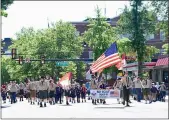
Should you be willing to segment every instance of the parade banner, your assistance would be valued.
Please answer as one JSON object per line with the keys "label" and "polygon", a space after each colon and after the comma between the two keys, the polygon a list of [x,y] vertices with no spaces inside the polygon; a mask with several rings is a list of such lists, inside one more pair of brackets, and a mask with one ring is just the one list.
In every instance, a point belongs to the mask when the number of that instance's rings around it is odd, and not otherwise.
{"label": "parade banner", "polygon": [[92,89],[91,91],[90,89],[90,94],[93,99],[105,99],[109,98],[114,99],[120,98],[120,90],[112,90],[114,89],[108,90],[100,90]]}

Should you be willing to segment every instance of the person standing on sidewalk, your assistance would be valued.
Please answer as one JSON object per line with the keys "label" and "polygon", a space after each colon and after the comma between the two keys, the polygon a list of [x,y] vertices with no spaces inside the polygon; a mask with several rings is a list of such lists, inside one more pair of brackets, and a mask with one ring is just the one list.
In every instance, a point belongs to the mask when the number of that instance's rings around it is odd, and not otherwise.
{"label": "person standing on sidewalk", "polygon": [[75,90],[76,88],[76,91],[77,103],[80,103],[81,90],[81,89],[80,85],[76,85]]}
{"label": "person standing on sidewalk", "polygon": [[130,91],[129,91],[131,84],[130,86],[130,82],[128,78],[128,73],[126,72],[122,78],[123,92],[123,102],[122,102],[124,106],[126,101],[126,107],[129,107],[129,95]]}
{"label": "person standing on sidewalk", "polygon": [[83,104],[83,99],[85,103],[86,101],[86,95],[87,87],[86,89],[85,84],[83,84],[81,88],[81,94],[82,102]]}
{"label": "person standing on sidewalk", "polygon": [[72,84],[72,88],[70,89],[71,93],[70,91],[72,99],[72,103],[77,103],[75,102],[76,92],[75,86],[76,85]]}
{"label": "person standing on sidewalk", "polygon": [[20,101],[23,101],[24,95],[24,89],[25,87],[23,83],[21,82],[19,85],[19,91]]}
{"label": "person standing on sidewalk", "polygon": [[156,96],[158,91],[154,83],[152,83],[151,94],[152,92],[152,98],[153,102],[156,102],[157,98],[156,100]]}
{"label": "person standing on sidewalk", "polygon": [[[95,76],[92,76],[91,84],[91,88],[92,90],[96,90],[97,88],[97,84]],[[96,99],[92,98],[92,104],[95,105],[96,105]]]}
{"label": "person standing on sidewalk", "polygon": [[1,94],[3,102],[6,103],[7,93],[7,88],[5,84],[4,83],[1,87]]}
{"label": "person standing on sidewalk", "polygon": [[133,81],[135,85],[134,84],[137,96],[137,101],[140,102],[141,102],[141,96],[142,96],[141,92],[142,86],[141,85],[141,81],[140,77],[138,77],[134,80]]}
{"label": "person standing on sidewalk", "polygon": [[11,104],[16,103],[16,100],[17,88],[16,84],[13,80],[11,87],[10,86],[11,99]]}
{"label": "person standing on sidewalk", "polygon": [[49,102],[51,106],[53,104],[54,106],[55,102],[55,90],[56,86],[53,80],[51,79],[49,83]]}
{"label": "person standing on sidewalk", "polygon": [[70,91],[69,86],[66,86],[64,90],[66,99],[66,105],[69,105],[69,101]]}
{"label": "person standing on sidewalk", "polygon": [[161,97],[161,101],[164,102],[165,102],[166,92],[166,87],[164,83],[165,82],[162,82],[159,88]]}
{"label": "person standing on sidewalk", "polygon": [[29,85],[30,95],[31,104],[35,104],[36,92],[36,87],[37,89],[35,81],[31,81]]}
{"label": "person standing on sidewalk", "polygon": [[150,93],[151,85],[152,84],[150,80],[147,78],[148,79],[144,79],[142,82],[143,93],[146,105],[147,104],[148,99],[150,104],[152,102],[150,97]]}
{"label": "person standing on sidewalk", "polygon": [[[120,97],[122,94],[122,90],[121,92],[122,85],[121,78],[118,78],[113,85],[113,88],[119,90],[120,90]],[[120,98],[117,98],[118,104],[120,104]]]}
{"label": "person standing on sidewalk", "polygon": [[40,102],[40,107],[43,107],[42,101],[43,103],[44,101],[44,108],[45,106],[46,108],[47,98],[47,93],[48,87],[49,87],[47,82],[46,82],[44,77],[42,76],[40,81],[39,82],[39,88]]}

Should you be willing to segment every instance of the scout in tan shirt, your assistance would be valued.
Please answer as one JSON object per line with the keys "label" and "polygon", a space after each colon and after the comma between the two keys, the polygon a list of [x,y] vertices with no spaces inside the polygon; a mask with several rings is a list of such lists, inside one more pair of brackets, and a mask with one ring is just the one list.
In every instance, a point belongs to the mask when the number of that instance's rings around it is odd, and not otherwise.
{"label": "scout in tan shirt", "polygon": [[31,81],[29,85],[30,92],[31,104],[35,104],[36,92],[36,85],[35,81]]}
{"label": "scout in tan shirt", "polygon": [[47,97],[48,88],[49,88],[47,81],[45,81],[45,79],[42,75],[41,79],[38,84],[39,88],[38,86],[39,90],[40,103],[40,107],[43,107],[42,102],[44,102],[44,107],[46,107]]}

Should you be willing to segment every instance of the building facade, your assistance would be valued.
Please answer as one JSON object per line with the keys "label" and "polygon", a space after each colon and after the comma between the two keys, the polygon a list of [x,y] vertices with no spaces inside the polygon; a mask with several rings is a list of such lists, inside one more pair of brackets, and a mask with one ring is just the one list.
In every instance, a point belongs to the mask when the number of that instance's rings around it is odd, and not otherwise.
{"label": "building facade", "polygon": [[[146,44],[149,45],[154,46],[160,50],[160,53],[156,54],[152,59],[152,62],[144,64],[144,70],[145,70],[149,71],[151,75],[149,76],[153,79],[160,82],[168,80],[168,72],[167,68],[168,64],[164,70],[162,66],[156,66],[156,62],[163,56],[164,49],[161,47],[165,44],[169,42],[169,41],[165,39],[165,32],[161,30],[160,30],[155,33],[156,34],[145,35],[146,37]],[[78,34],[83,35],[84,32],[87,31],[88,27],[87,26],[89,23],[87,19],[86,20],[79,22],[72,22],[72,24],[76,27]],[[117,21],[119,20],[120,16],[116,16],[118,17],[111,18],[107,18],[107,22],[110,23],[111,26],[114,27],[117,25]],[[88,47],[84,49],[84,51],[83,56],[87,57],[88,56],[89,58],[89,50],[91,54],[92,53],[92,49]],[[128,67],[128,71],[133,71],[137,70],[137,65],[130,67]],[[121,38],[125,37],[129,37],[129,35],[127,34],[125,35],[121,35]],[[131,64],[135,64],[137,63],[132,63],[128,65],[131,66]]]}

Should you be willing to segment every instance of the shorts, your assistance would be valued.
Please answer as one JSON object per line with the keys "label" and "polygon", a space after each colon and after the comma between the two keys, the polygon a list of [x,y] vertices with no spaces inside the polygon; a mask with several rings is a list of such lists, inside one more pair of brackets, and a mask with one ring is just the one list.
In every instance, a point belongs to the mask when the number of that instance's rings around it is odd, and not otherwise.
{"label": "shorts", "polygon": [[147,95],[145,96],[150,95],[150,88],[144,88],[143,91],[143,95]]}
{"label": "shorts", "polygon": [[42,99],[47,99],[47,90],[40,90],[39,93],[39,98]]}
{"label": "shorts", "polygon": [[30,97],[34,97],[35,99],[36,95],[36,91],[34,90],[30,90]]}
{"label": "shorts", "polygon": [[22,89],[20,89],[19,95],[24,95],[24,90]]}
{"label": "shorts", "polygon": [[30,92],[27,92],[26,94],[26,98],[30,98]]}
{"label": "shorts", "polygon": [[49,98],[51,98],[55,97],[54,91],[50,91],[49,94]]}

